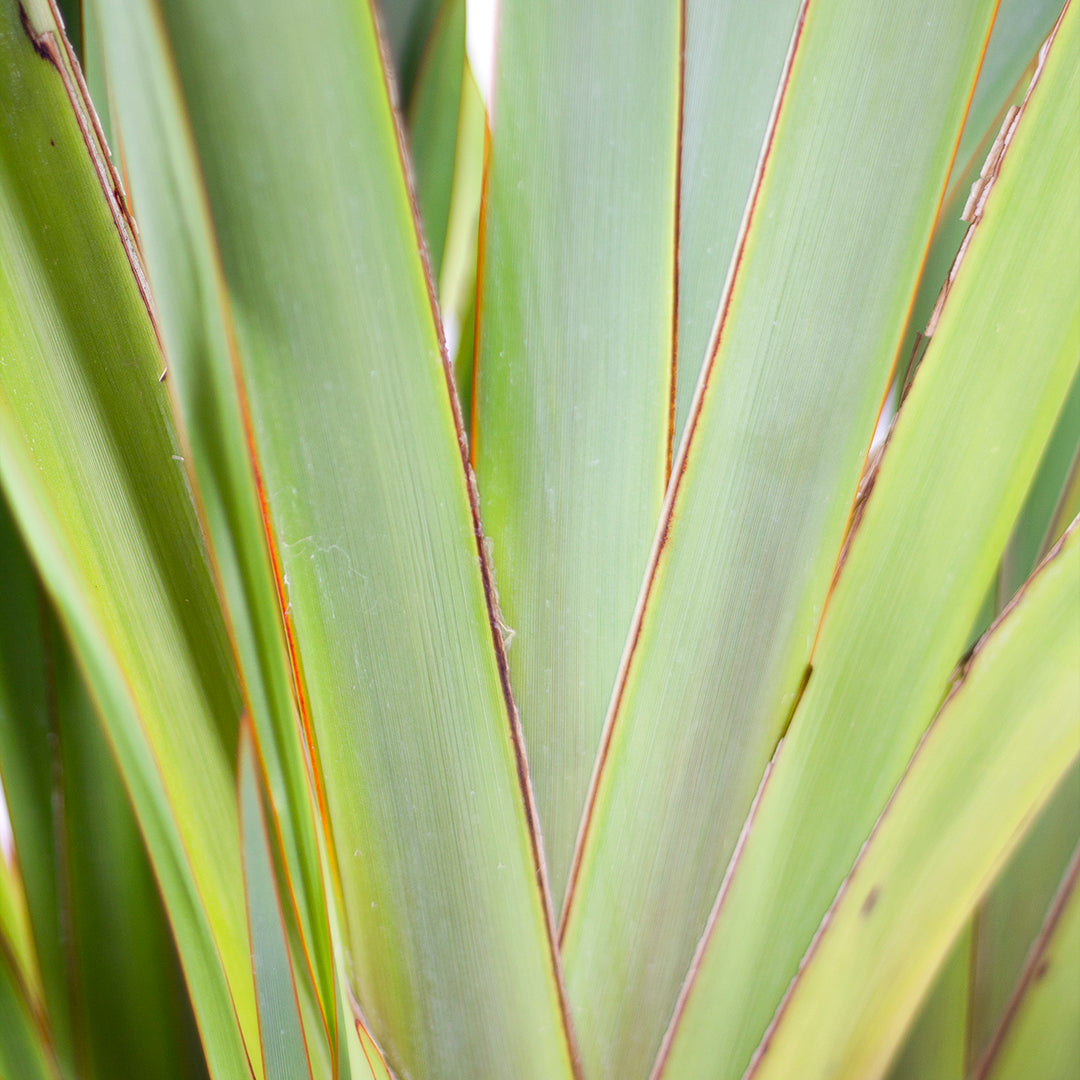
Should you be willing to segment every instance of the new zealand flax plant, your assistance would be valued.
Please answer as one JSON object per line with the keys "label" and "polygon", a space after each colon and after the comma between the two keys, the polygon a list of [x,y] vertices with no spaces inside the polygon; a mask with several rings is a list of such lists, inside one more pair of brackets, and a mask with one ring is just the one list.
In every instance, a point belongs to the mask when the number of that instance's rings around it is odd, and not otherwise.
{"label": "new zealand flax plant", "polygon": [[1080,533],[1080,476],[1080,10],[1054,0],[781,0],[501,0],[488,24],[458,0],[84,0],[61,15],[51,0],[0,0],[0,768],[11,830],[0,864],[0,1074],[7,1080],[235,1080],[708,1080],[1065,1078],[1080,1075]]}

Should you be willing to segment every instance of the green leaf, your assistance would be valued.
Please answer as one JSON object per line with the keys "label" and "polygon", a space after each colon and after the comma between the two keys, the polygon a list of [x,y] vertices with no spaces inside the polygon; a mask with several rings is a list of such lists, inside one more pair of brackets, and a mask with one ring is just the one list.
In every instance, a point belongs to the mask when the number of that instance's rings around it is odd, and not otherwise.
{"label": "green leaf", "polygon": [[271,842],[261,801],[260,768],[251,727],[243,725],[240,736],[238,795],[243,843],[245,894],[252,945],[252,960],[259,1013],[260,1033],[267,1080],[299,1080],[312,1075],[305,1039],[283,912],[275,879]]}
{"label": "green leaf", "polygon": [[978,149],[987,130],[991,127],[1017,84],[1023,77],[1037,51],[1051,31],[1062,9],[1062,0],[1001,0],[996,13],[993,30],[988,42],[957,154],[957,164],[963,169],[971,159],[981,166],[983,155]]}
{"label": "green leaf", "polygon": [[1078,763],[1062,783],[987,896],[976,915],[977,949],[974,958],[969,1024],[972,1058],[979,1059],[1002,1021],[1005,1008],[1071,856],[1080,832],[1080,767]]}
{"label": "green leaf", "polygon": [[1035,68],[1036,53],[1053,26],[1062,6],[1060,0],[1001,0],[956,154],[948,189],[939,212],[937,225],[922,273],[919,288],[910,313],[901,356],[901,375],[910,378],[918,359],[923,333],[966,230],[966,223],[961,217],[970,193],[1004,121],[1009,107],[1020,103]]}
{"label": "green leaf", "polygon": [[408,113],[409,145],[415,173],[417,203],[424,229],[433,276],[437,281],[441,269],[449,219],[458,135],[458,119],[465,65],[465,0],[444,0],[432,30],[427,49],[422,59]]}
{"label": "green leaf", "polygon": [[554,896],[563,892],[607,705],[669,473],[681,6],[674,0],[646,5],[631,15],[620,2],[585,5],[568,0],[547,5],[508,0],[500,8],[491,139],[482,216],[471,448],[505,621],[515,634],[509,654],[511,680],[524,727]]}
{"label": "green leaf", "polygon": [[25,994],[25,990],[11,964],[11,958],[0,951],[0,1013],[4,1021],[0,1026],[0,1075],[25,1080],[62,1080],[59,1068],[50,1051],[50,1045],[40,1024],[40,1018],[34,1015]]}
{"label": "green leaf", "polygon": [[1020,979],[1002,1025],[975,1075],[975,1080],[1016,1080],[1036,1076],[1051,1080],[1066,1080],[1075,1075],[1076,1064],[1080,1057],[1080,981],[1076,976],[1080,967],[1080,855],[1080,848],[1075,854]]}
{"label": "green leaf", "polygon": [[[1080,622],[1076,617],[1076,599],[1080,592],[1080,528],[1075,528],[984,639],[920,745],[816,937],[747,1074],[748,1080],[778,1080],[789,1077],[872,1080],[881,1076],[938,967],[981,896],[1080,751]],[[1030,1075],[1053,1075],[1036,1067]]]}
{"label": "green leaf", "polygon": [[1054,432],[1047,445],[1037,474],[1029,492],[1019,519],[1003,558],[998,585],[998,598],[1003,604],[1015,593],[1039,559],[1056,541],[1077,512],[1065,516],[1069,511],[1067,490],[1080,453],[1080,375],[1073,381]]}
{"label": "green leaf", "polygon": [[[13,982],[20,987],[20,991],[31,1012],[40,1015],[43,1008],[43,994],[36,956],[31,919],[23,882],[13,847],[5,843],[0,865],[0,937]],[[13,840],[9,835],[5,840]]]}
{"label": "green leaf", "polygon": [[7,509],[0,498],[0,565],[3,569],[5,619],[0,620],[0,769],[13,839],[15,903],[21,901],[29,910],[31,936],[21,947],[17,939],[5,940],[5,947],[24,959],[15,968],[33,1007],[49,1018],[50,1040],[58,1062],[70,1073],[76,1063],[72,996],[69,992],[71,935],[70,873],[63,815],[58,705],[53,648],[57,643],[46,600]]}
{"label": "green leaf", "polygon": [[[286,0],[252,9],[240,0],[150,4],[111,0],[121,17],[158,20],[169,48],[205,189],[212,236],[185,234],[198,250],[215,241],[250,426],[249,447],[264,495],[265,523],[280,574],[278,584],[323,821],[330,839],[353,991],[393,1069],[403,1075],[564,1076],[571,1070],[551,935],[516,718],[505,692],[503,659],[487,598],[490,587],[462,456],[462,437],[431,303],[371,13],[347,0],[309,5],[301,20]],[[179,165],[147,151],[141,178],[132,170],[133,196],[139,206],[175,189]],[[154,96],[146,74],[113,87],[120,116],[125,95]],[[150,273],[163,307],[176,282]],[[142,220],[146,245],[170,222]],[[136,154],[135,139],[124,134],[126,159]]]}
{"label": "green leaf", "polygon": [[5,366],[0,386],[0,481],[76,653],[131,794],[175,932],[210,1065],[217,1077],[251,1074],[242,1038],[256,1036],[254,1002],[242,898],[235,887],[240,875],[239,839],[230,777],[241,697],[164,389],[158,381],[162,360],[132,261],[133,243],[68,51],[45,10],[36,3],[21,21],[17,2],[5,0],[0,10],[0,211],[0,352]]}
{"label": "green leaf", "polygon": [[280,825],[291,889],[325,1017],[333,1018],[335,989],[315,808],[272,567],[264,530],[263,514],[247,441],[247,423],[236,380],[236,334],[189,125],[175,69],[160,24],[145,5],[93,1],[87,7],[86,25],[103,45],[101,59],[114,122],[124,150],[124,166],[137,206],[147,269],[154,285],[159,324],[186,438],[198,482],[201,509],[243,679],[246,701],[264,752],[272,802]]}
{"label": "green leaf", "polygon": [[572,893],[564,908],[563,958],[586,1067],[598,1075],[629,1076],[652,1063],[761,775],[798,696],[851,508],[994,7],[964,2],[861,6],[817,0],[803,12],[743,233],[708,371],[698,390],[611,707]]}
{"label": "green leaf", "polygon": [[678,443],[684,431],[692,398],[707,355],[745,208],[751,190],[801,3],[791,0],[763,4],[750,0],[687,0],[686,9],[679,206],[677,367],[677,389],[674,440]]}
{"label": "green leaf", "polygon": [[487,129],[486,109],[472,69],[466,66],[462,83],[450,207],[445,247],[438,277],[438,291],[448,352],[457,355],[454,366],[463,416],[471,416],[471,370],[467,392],[460,393],[465,367],[461,362],[461,349],[467,336],[470,364],[472,355],[471,337],[475,321],[475,304],[480,214]]}
{"label": "green leaf", "polygon": [[1080,92],[1076,9],[1072,7],[1006,152],[922,366],[894,427],[819,632],[810,678],[714,912],[675,1027],[664,1078],[700,1075],[697,1060],[728,1062],[721,1076],[740,1076],[823,915],[946,690],[948,675],[960,655],[1080,360],[1080,268],[1071,239],[1080,227],[1080,113],[1062,106]]}
{"label": "green leaf", "polygon": [[393,1080],[380,1051],[363,1025],[357,1020],[352,1030],[356,1037],[354,1056],[353,1076],[365,1080],[370,1076],[370,1080]]}
{"label": "green leaf", "polygon": [[889,1080],[964,1080],[967,1074],[968,1018],[974,932],[970,922],[956,941],[938,973],[933,986],[922,1002],[918,1014],[907,1032],[888,1074]]}
{"label": "green leaf", "polygon": [[160,897],[129,802],[88,694],[4,504],[0,500],[0,565],[4,566],[5,618],[0,625],[0,773],[4,778],[17,862],[27,887],[31,935],[24,942],[5,933],[4,947],[18,957],[28,954],[16,967],[33,1011],[47,1018],[51,1051],[66,1076],[105,1078],[132,1072],[161,1078],[206,1075],[203,1059]]}
{"label": "green leaf", "polygon": [[[472,320],[475,291],[478,233],[486,131],[486,109],[466,57],[465,0],[445,0],[425,52],[409,111],[409,146],[416,179],[416,194],[427,243],[432,276],[436,282],[449,355],[457,353],[463,332]],[[466,386],[462,375],[456,379],[464,417],[471,416],[471,367]],[[468,361],[471,365],[472,344],[468,345]],[[460,365],[455,361],[455,374],[460,376]]]}
{"label": "green leaf", "polygon": [[425,50],[429,47],[440,7],[440,0],[376,0],[373,6],[378,12],[380,26],[391,63],[397,99],[403,109],[410,104]]}

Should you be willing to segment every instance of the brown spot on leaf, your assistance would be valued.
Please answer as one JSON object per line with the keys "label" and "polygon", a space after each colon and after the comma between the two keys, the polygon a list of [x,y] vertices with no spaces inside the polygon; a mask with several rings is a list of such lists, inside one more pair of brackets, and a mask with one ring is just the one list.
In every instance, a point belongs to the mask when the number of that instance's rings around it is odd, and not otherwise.
{"label": "brown spot on leaf", "polygon": [[876,885],[871,888],[861,907],[860,912],[863,917],[867,917],[875,907],[880,894],[880,887]]}

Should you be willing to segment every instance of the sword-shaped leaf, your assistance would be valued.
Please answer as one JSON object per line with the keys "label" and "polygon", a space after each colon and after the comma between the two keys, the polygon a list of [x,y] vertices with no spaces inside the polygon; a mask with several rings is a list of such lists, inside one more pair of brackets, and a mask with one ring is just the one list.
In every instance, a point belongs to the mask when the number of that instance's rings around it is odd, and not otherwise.
{"label": "sword-shaped leaf", "polygon": [[522,0],[500,4],[496,75],[480,240],[471,451],[505,619],[515,636],[509,654],[511,681],[524,726],[554,896],[562,897],[607,704],[659,514],[669,469],[679,96],[680,4],[675,0],[646,4],[632,13],[618,0],[588,4],[567,0],[541,5]]}
{"label": "sword-shaped leaf", "polygon": [[[246,441],[244,416],[236,382],[235,333],[203,187],[174,67],[158,23],[147,8],[91,1],[86,4],[86,25],[92,41],[101,42],[102,82],[108,94],[127,181],[135,192],[146,267],[151,278],[169,371],[199,487],[201,509],[239,662],[250,713],[259,739],[300,921],[326,1018],[333,1018],[335,989],[312,792],[257,486]],[[169,183],[154,182],[164,169]]]}
{"label": "sword-shaped leaf", "polygon": [[16,958],[28,951],[30,958],[15,967],[33,1010],[47,1025],[51,1048],[65,1076],[102,1080],[128,1074],[173,1078],[196,1075],[205,1069],[160,897],[124,787],[84,684],[5,505],[0,500],[0,565],[3,569],[4,620],[0,621],[0,767],[13,833],[12,863],[3,865],[25,884],[31,936],[24,946],[3,927],[3,951]]}
{"label": "sword-shaped leaf", "polygon": [[239,832],[230,778],[242,699],[164,387],[158,382],[162,359],[139,279],[132,234],[72,57],[47,4],[0,3],[0,357],[0,478],[19,526],[80,662],[134,804],[175,934],[211,1069],[218,1078],[261,1074],[240,870]]}
{"label": "sword-shaped leaf", "polygon": [[259,1015],[260,1035],[267,1080],[310,1080],[312,1073],[303,1027],[284,914],[275,877],[272,843],[266,821],[261,792],[263,786],[253,734],[249,725],[243,724],[240,733],[238,792],[239,810],[243,841],[244,887],[252,947],[252,960]]}
{"label": "sword-shaped leaf", "polygon": [[801,6],[798,0],[758,3],[753,0],[687,0],[685,37],[679,202],[677,380],[674,443],[681,441],[692,398],[708,351],[727,276],[778,90],[791,37]]}
{"label": "sword-shaped leaf", "polygon": [[671,1030],[662,1075],[666,1080],[702,1075],[700,1060],[723,1061],[722,1077],[740,1077],[820,921],[946,690],[948,675],[961,654],[1080,360],[1080,269],[1072,239],[1080,226],[1080,114],[1064,105],[1080,93],[1077,11],[1071,7],[1020,115],[944,306],[937,332],[896,423],[837,581],[814,650],[812,674],[716,904]]}
{"label": "sword-shaped leaf", "polygon": [[409,149],[415,173],[416,196],[434,280],[439,280],[449,221],[458,135],[458,119],[466,61],[465,0],[443,0],[421,62],[409,110]]}
{"label": "sword-shaped leaf", "polygon": [[1012,991],[1024,967],[1026,957],[1038,937],[1041,926],[1080,835],[1080,763],[1074,765],[979,908],[975,918],[976,950],[970,960],[972,980],[968,1022],[971,1062],[979,1061],[1002,1022]]}
{"label": "sword-shaped leaf", "polygon": [[[170,161],[120,130],[137,205],[165,197],[182,168],[203,178],[211,234],[187,234],[198,251],[215,246],[249,421],[249,451],[257,473],[320,807],[331,844],[353,991],[393,1069],[403,1075],[567,1076],[571,1068],[540,856],[516,716],[510,700],[476,514],[463,461],[461,432],[433,309],[371,10],[350,0],[321,0],[298,11],[284,0],[254,9],[245,2],[108,0],[108,6],[134,25],[159,26],[172,58],[197,160]],[[111,79],[121,126],[125,95],[152,95],[152,82],[120,79]],[[143,222],[146,244],[170,222]],[[153,286],[162,293],[178,286],[151,270]]]}
{"label": "sword-shaped leaf", "polygon": [[941,2],[856,7],[836,0],[814,0],[801,12],[724,303],[724,313],[706,374],[699,385],[605,728],[605,738],[563,919],[563,958],[587,1071],[621,1077],[644,1073],[652,1062],[761,775],[797,698],[857,487],[992,16],[993,3]]}
{"label": "sword-shaped leaf", "polygon": [[[1080,751],[1080,625],[1076,605],[1080,590],[1080,528],[1074,528],[977,648],[964,673],[927,732],[820,929],[761,1046],[746,1080],[781,1080],[797,1075],[808,1080],[872,1080],[881,1076],[943,958],[981,896]],[[1035,1067],[1029,1075],[1052,1076]]]}

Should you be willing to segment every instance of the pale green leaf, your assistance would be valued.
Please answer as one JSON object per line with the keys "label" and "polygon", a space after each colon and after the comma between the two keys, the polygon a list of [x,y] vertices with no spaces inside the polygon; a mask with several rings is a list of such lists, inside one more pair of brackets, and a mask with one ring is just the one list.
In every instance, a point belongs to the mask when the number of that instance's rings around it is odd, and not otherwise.
{"label": "pale green leaf", "polygon": [[[943,958],[980,897],[1080,751],[1080,625],[1075,602],[1080,593],[1080,528],[1075,528],[980,643],[963,676],[931,725],[820,929],[747,1074],[747,1080],[781,1080],[796,1075],[807,1080],[876,1080],[882,1073]],[[1050,1076],[1036,1066],[1029,1075]]]}
{"label": "pale green leaf", "polygon": [[942,2],[854,7],[838,0],[817,0],[804,11],[743,236],[717,346],[698,390],[611,707],[575,883],[564,912],[563,958],[587,1072],[620,1078],[645,1072],[653,1061],[758,783],[797,698],[868,448],[992,14],[993,3]]}
{"label": "pale green leaf", "polygon": [[677,444],[684,431],[691,401],[708,351],[728,271],[781,80],[785,60],[801,5],[797,0],[688,0],[686,7],[679,206],[677,386],[674,438]]}
{"label": "pale green leaf", "polygon": [[[493,623],[448,370],[443,359],[371,12],[346,0],[311,4],[299,20],[292,5],[186,0],[147,8],[167,39],[205,188],[213,237],[187,233],[197,249],[216,241],[250,424],[250,454],[263,483],[266,523],[280,572],[278,583],[323,818],[331,838],[352,989],[394,1071],[431,1080],[442,1075],[565,1077],[571,1070],[550,930],[516,719],[505,692],[503,662]],[[137,205],[172,189],[177,164],[161,157],[131,181]],[[120,116],[123,94],[152,96],[154,84],[145,76],[113,87]],[[108,0],[134,21],[136,0]],[[169,221],[141,222],[146,242]],[[178,286],[150,271],[158,295]],[[126,157],[135,154],[134,140],[123,135]]]}
{"label": "pale green leaf", "polygon": [[491,139],[481,231],[471,449],[505,622],[515,635],[508,653],[513,690],[521,713],[554,896],[562,897],[607,705],[667,483],[670,445],[680,32],[680,4],[669,0],[631,11],[619,2],[585,5],[569,0],[541,6],[522,0],[507,0],[500,7]]}
{"label": "pale green leaf", "polygon": [[828,906],[945,692],[949,672],[959,658],[1080,360],[1080,270],[1073,239],[1080,227],[1080,114],[1064,106],[1080,93],[1076,8],[1072,9],[1013,136],[922,366],[897,421],[831,598],[814,651],[812,675],[769,776],[723,895],[719,898],[672,1036],[665,1080],[702,1075],[708,1060],[727,1063],[720,1076],[740,1076]]}

